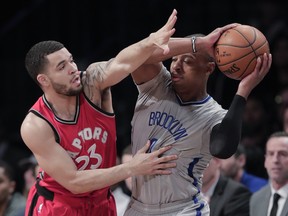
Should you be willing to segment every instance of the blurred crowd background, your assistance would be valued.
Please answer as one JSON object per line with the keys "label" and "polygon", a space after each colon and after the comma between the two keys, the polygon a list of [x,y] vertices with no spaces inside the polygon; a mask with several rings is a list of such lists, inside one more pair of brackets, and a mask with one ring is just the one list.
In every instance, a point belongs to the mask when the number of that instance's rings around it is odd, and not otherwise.
{"label": "blurred crowd background", "polygon": [[[234,22],[251,25],[262,31],[269,41],[271,53],[273,54],[273,64],[270,72],[260,85],[256,87],[248,101],[245,113],[243,117],[242,144],[246,147],[247,157],[246,169],[256,175],[266,178],[267,176],[263,165],[264,153],[264,146],[268,136],[274,131],[286,129],[284,124],[288,124],[288,111],[285,118],[285,111],[288,104],[288,29],[287,2],[276,0],[237,0],[233,1],[223,0],[205,0],[201,1],[187,0],[112,0],[102,1],[80,0],[30,0],[14,1],[6,1],[6,6],[1,6],[0,43],[1,84],[0,89],[1,94],[0,131],[0,159],[5,160],[15,166],[28,167],[26,162],[30,160],[31,154],[22,141],[19,132],[20,125],[30,107],[42,93],[40,89],[31,79],[25,69],[24,64],[25,54],[32,45],[42,40],[57,40],[63,43],[73,55],[80,70],[84,70],[91,62],[105,60],[115,56],[123,48],[145,37],[162,26],[174,8],[178,11],[175,37],[189,35],[193,33],[201,33],[208,34],[217,27]],[[130,124],[137,95],[137,91],[130,77],[112,88],[117,123],[118,137],[117,143],[119,156],[124,148],[130,144]],[[224,108],[228,108],[236,91],[238,81],[227,78],[217,69],[210,78],[208,91]]]}

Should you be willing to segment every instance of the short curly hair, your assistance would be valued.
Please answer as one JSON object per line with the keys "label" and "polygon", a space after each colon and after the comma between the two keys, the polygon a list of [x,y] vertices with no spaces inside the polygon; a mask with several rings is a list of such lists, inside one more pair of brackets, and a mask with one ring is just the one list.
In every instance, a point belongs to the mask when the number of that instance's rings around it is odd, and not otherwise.
{"label": "short curly hair", "polygon": [[29,51],[27,52],[25,60],[25,65],[26,69],[33,80],[39,85],[38,81],[37,80],[37,75],[41,73],[41,71],[43,71],[45,67],[48,62],[46,56],[57,51],[61,50],[65,46],[63,44],[57,41],[49,40],[47,41],[43,41],[38,43],[31,47]]}

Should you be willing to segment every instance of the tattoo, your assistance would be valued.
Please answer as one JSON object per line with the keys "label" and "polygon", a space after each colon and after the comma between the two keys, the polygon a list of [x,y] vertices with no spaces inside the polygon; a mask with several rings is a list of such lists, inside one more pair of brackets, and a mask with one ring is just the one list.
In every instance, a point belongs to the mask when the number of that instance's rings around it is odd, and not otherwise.
{"label": "tattoo", "polygon": [[92,64],[87,68],[85,76],[83,77],[83,81],[84,91],[86,95],[89,99],[92,102],[96,105],[100,107],[101,107],[102,102],[102,95],[104,90],[102,89],[101,88],[101,83],[104,81],[105,77],[105,71],[107,66],[107,62],[98,62]]}

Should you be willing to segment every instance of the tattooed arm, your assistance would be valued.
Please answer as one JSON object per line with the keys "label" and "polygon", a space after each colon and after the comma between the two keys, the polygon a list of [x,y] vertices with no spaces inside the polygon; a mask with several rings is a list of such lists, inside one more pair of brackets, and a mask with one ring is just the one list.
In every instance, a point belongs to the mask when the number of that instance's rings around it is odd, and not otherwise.
{"label": "tattooed arm", "polygon": [[108,87],[104,89],[101,88],[101,83],[103,83],[106,71],[107,66],[109,65],[112,60],[108,61],[97,62],[90,65],[89,66],[86,71],[83,72],[82,77],[82,82],[85,95],[86,95],[93,104],[107,112],[111,113],[113,112],[112,103],[112,99],[110,87]]}

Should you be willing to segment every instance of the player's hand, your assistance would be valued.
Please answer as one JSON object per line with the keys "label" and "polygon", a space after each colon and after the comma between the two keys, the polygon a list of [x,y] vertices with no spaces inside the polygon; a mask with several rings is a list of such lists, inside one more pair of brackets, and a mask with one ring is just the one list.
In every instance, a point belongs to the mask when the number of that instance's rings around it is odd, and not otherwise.
{"label": "player's hand", "polygon": [[[233,24],[229,24],[222,27],[219,27],[217,28],[207,35],[206,36],[197,38],[196,42],[196,46],[199,51],[202,47],[202,49],[206,50],[211,57],[214,57],[214,50],[215,44],[223,33],[227,30],[235,27],[241,24],[237,23],[231,23]],[[198,44],[199,43],[201,44]]]}
{"label": "player's hand", "polygon": [[247,99],[252,90],[260,83],[269,71],[271,67],[272,61],[272,55],[270,54],[266,54],[266,53],[262,56],[257,58],[257,63],[253,72],[244,77],[239,84],[237,94],[242,96]]}
{"label": "player's hand", "polygon": [[156,32],[155,33],[151,33],[148,39],[153,41],[151,42],[163,50],[163,54],[165,55],[166,54],[170,51],[168,45],[169,40],[171,36],[175,33],[175,29],[174,26],[177,20],[177,11],[174,9],[168,20],[164,26]]}
{"label": "player's hand", "polygon": [[129,161],[131,170],[133,176],[136,175],[154,175],[158,174],[165,175],[171,174],[171,172],[170,168],[172,168],[176,167],[176,163],[171,161],[177,160],[178,156],[176,155],[170,155],[162,156],[163,153],[166,152],[172,148],[172,146],[166,146],[159,149],[155,151],[150,153],[146,153],[150,146],[150,141],[148,141],[145,146],[136,153],[133,158]]}

